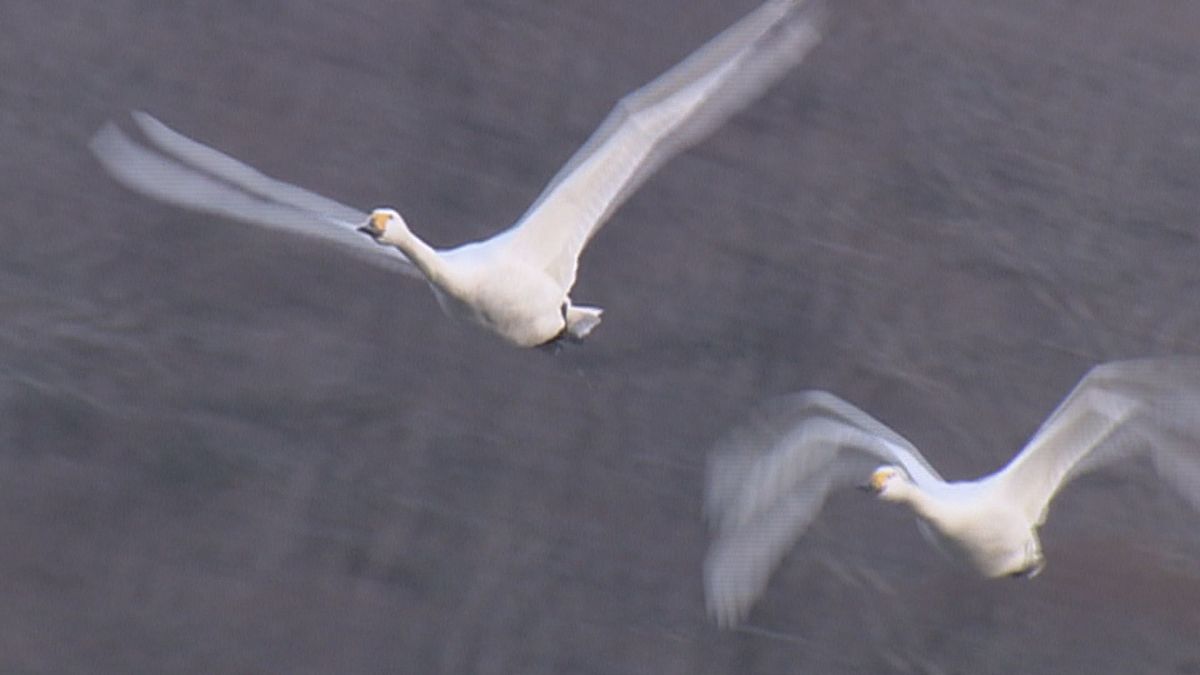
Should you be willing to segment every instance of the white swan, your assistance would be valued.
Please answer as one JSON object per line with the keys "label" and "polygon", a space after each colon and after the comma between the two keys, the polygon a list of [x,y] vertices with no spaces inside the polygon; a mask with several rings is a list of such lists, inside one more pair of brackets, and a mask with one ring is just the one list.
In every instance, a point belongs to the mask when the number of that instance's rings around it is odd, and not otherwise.
{"label": "white swan", "polygon": [[[297,187],[270,178],[228,156],[176,133],[145,113],[134,113],[136,123],[155,150],[137,143],[110,122],[90,142],[94,153],[113,176],[133,190],[171,203],[337,243],[367,259],[426,278],[446,313],[473,321],[517,346],[535,346],[563,337],[582,339],[600,322],[601,309],[573,305],[568,294],[575,281],[578,256],[598,227],[661,163],[700,140],[763,92],[818,43],[821,10],[805,6],[804,0],[769,0],[654,81],[623,98],[583,147],[575,153],[516,224],[491,238],[446,250],[435,250],[413,234],[396,210],[382,208],[366,214]],[[354,230],[360,230],[391,246],[378,247]]]}
{"label": "white swan", "polygon": [[716,533],[705,562],[705,587],[709,611],[722,626],[739,621],[765,587],[770,573],[819,512],[829,488],[857,484],[887,501],[906,505],[915,513],[922,532],[942,549],[987,577],[1033,576],[1045,565],[1037,534],[1054,494],[1072,478],[1111,461],[1138,454],[1148,455],[1162,478],[1175,486],[1194,507],[1200,510],[1200,358],[1171,358],[1114,362],[1094,367],[1079,383],[1007,467],[975,481],[945,482],[909,442],[849,403],[822,391],[807,392],[769,402],[748,424],[729,433],[710,457],[705,509]]}

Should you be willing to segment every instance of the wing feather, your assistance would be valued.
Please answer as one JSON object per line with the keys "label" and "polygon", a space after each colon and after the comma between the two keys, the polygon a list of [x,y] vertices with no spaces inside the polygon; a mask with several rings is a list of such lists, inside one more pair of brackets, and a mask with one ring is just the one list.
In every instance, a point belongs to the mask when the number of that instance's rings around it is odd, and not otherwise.
{"label": "wing feather", "polygon": [[332,243],[362,260],[419,278],[421,273],[394,247],[381,246],[355,230],[367,218],[366,214],[298,187],[271,178],[231,157],[179,134],[146,113],[134,113],[134,120],[156,150],[136,141],[114,124],[108,123],[97,132],[90,143],[90,148],[105,169],[119,182],[134,191],[166,203]]}
{"label": "wing feather", "polygon": [[664,162],[708,135],[734,114],[747,106],[806,55],[819,39],[820,11],[812,8],[804,12],[804,0],[770,0],[659,77],[620,100],[601,125],[552,180],[532,206],[507,233],[510,244],[525,259],[543,267],[566,288],[573,286],[578,258],[587,242],[608,216]]}
{"label": "wing feather", "polygon": [[1148,455],[1163,478],[1174,486],[1194,506],[1200,510],[1200,359],[1183,357],[1122,361],[1098,365],[1087,373],[1011,462],[997,476],[1007,496],[1020,504],[1033,523],[1042,524],[1054,495],[1073,478],[1118,460],[1138,455]]}
{"label": "wing feather", "polygon": [[747,423],[733,430],[718,443],[709,460],[705,498],[706,515],[715,532],[705,563],[705,588],[710,613],[723,625],[733,624],[743,616],[764,588],[772,571],[817,515],[829,490],[866,481],[872,469],[883,463],[901,465],[918,485],[928,486],[943,480],[908,441],[858,408],[826,392],[809,391],[771,401],[758,410]]}

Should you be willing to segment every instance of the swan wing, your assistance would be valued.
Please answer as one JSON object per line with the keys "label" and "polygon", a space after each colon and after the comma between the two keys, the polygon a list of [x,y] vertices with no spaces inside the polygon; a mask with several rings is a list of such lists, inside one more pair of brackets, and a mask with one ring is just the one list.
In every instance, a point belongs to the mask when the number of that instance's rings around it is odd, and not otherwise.
{"label": "swan wing", "polygon": [[89,147],[105,169],[117,180],[130,189],[160,201],[331,243],[364,260],[417,277],[421,275],[397,248],[379,245],[355,230],[368,218],[365,213],[290,184],[274,179],[227,155],[176,132],[146,113],[134,112],[133,119],[152,147],[137,141],[111,122],[102,127],[91,140]]}
{"label": "swan wing", "polygon": [[1099,365],[1087,373],[1012,461],[997,476],[1006,497],[1018,503],[1032,523],[1042,524],[1053,496],[1072,478],[1117,460],[1139,455],[1148,455],[1161,476],[1170,483],[1195,507],[1200,510],[1200,358],[1158,358],[1115,362]]}
{"label": "swan wing", "polygon": [[705,561],[705,589],[709,611],[721,625],[729,625],[742,618],[765,587],[772,571],[821,510],[829,489],[863,483],[881,462],[901,466],[918,485],[928,487],[943,480],[910,442],[853,405],[825,392],[809,391],[773,400],[758,410],[749,421],[723,437],[709,458],[704,511],[715,533]]}
{"label": "swan wing", "polygon": [[584,145],[572,156],[516,225],[500,235],[508,240],[514,254],[546,271],[567,290],[574,284],[578,257],[594,232],[621,203],[666,160],[702,139],[761,94],[795,64],[818,42],[820,12],[812,7],[805,11],[803,0],[771,0],[731,26],[673,68],[621,100]]}

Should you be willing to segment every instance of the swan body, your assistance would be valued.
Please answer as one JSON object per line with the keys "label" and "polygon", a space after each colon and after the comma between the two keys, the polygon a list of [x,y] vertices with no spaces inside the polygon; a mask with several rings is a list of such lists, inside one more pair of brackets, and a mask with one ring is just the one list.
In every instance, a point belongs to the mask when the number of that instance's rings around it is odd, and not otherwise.
{"label": "swan body", "polygon": [[1200,509],[1200,358],[1164,358],[1114,362],[1096,366],[1085,376],[1007,466],[978,480],[946,482],[907,440],[851,404],[825,392],[811,391],[771,401],[752,420],[724,437],[710,457],[704,506],[715,535],[705,561],[705,590],[710,611],[723,626],[740,621],[766,586],[770,573],[819,512],[829,489],[856,484],[887,502],[903,505],[915,515],[922,532],[940,549],[985,577],[1034,577],[1046,564],[1036,530],[1044,523],[1052,497],[1072,478],[1125,457],[1147,456],[1165,481],[1173,485],[1193,507]]}
{"label": "swan body", "polygon": [[1020,576],[1035,576],[1045,564],[1035,525],[1008,500],[995,483],[987,480],[933,484],[926,489],[919,488],[891,466],[884,466],[875,471],[867,486],[880,485],[877,494],[881,499],[905,505],[921,519],[923,535],[950,557],[973,568],[985,577]]}
{"label": "swan body", "polygon": [[95,134],[90,147],[104,167],[127,187],[167,202],[334,243],[364,260],[428,281],[445,312],[477,324],[515,345],[529,348],[562,338],[582,339],[600,323],[602,309],[574,305],[569,296],[583,248],[612,212],[664,162],[699,141],[755,99],[796,64],[818,42],[822,11],[801,0],[769,0],[653,81],[623,98],[580,150],[565,165],[516,224],[490,238],[439,251],[419,239],[394,209],[380,207],[368,214],[265,175],[231,157],[177,133],[146,113],[134,113],[134,120],[150,146],[137,142],[111,122]]}
{"label": "swan body", "polygon": [[503,237],[468,243],[452,249],[435,251],[411,233],[401,216],[391,208],[375,209],[361,230],[375,238],[379,243],[396,247],[424,276],[444,312],[449,316],[484,326],[515,345],[527,347],[539,345],[564,337],[581,341],[599,322],[602,309],[574,306],[559,284],[546,270],[530,267]]}

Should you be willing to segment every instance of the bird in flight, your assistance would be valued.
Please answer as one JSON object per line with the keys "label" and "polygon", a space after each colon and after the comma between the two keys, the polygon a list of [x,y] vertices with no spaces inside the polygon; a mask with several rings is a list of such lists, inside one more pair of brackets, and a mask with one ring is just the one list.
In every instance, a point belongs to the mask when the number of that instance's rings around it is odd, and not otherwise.
{"label": "bird in flight", "polygon": [[855,484],[885,501],[900,504],[914,513],[921,531],[939,549],[986,577],[1034,577],[1046,564],[1037,534],[1055,494],[1074,477],[1130,456],[1148,456],[1162,479],[1175,487],[1193,507],[1200,509],[1200,359],[1180,357],[1113,362],[1094,367],[1065,398],[1022,449],[1003,469],[976,480],[945,482],[911,443],[861,410],[825,391],[804,392],[768,402],[748,423],[728,433],[709,457],[704,509],[715,534],[705,561],[705,592],[709,610],[719,624],[729,626],[743,618],[766,585],[772,571],[817,515],[829,490]]}
{"label": "bird in flight", "polygon": [[567,339],[581,340],[600,323],[602,309],[574,304],[569,295],[583,248],[612,212],[665,161],[698,142],[758,97],[804,57],[819,40],[824,11],[802,0],[769,0],[653,81],[624,97],[515,224],[487,239],[439,250],[422,241],[394,208],[376,208],[369,214],[267,176],[233,158],[174,131],[146,113],[134,112],[133,119],[147,144],[136,141],[111,122],[99,130],[89,145],[101,164],[124,186],[162,201],[329,242],[365,260],[427,281],[446,314],[480,325],[515,346],[532,347]]}

